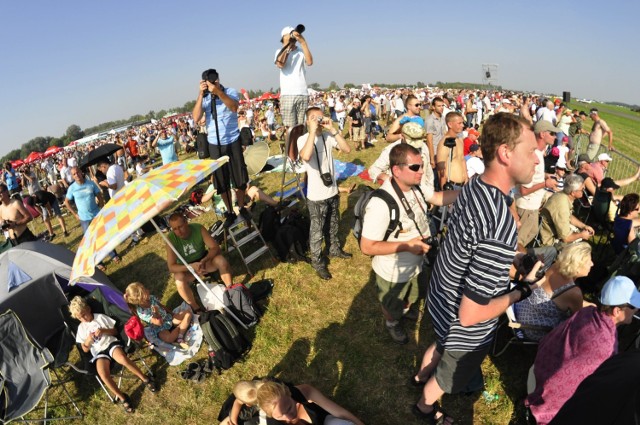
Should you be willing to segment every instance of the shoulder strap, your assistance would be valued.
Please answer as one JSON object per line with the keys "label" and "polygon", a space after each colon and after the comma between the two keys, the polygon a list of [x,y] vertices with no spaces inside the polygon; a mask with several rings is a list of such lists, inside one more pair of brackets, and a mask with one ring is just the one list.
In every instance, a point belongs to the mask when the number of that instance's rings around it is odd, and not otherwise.
{"label": "shoulder strap", "polygon": [[[401,202],[401,204],[405,210],[407,215],[413,222],[421,238],[424,239],[424,236],[415,218],[415,214],[410,207],[408,202],[402,191],[393,177],[392,176],[391,183],[393,188]],[[419,190],[423,198],[424,200],[424,196],[421,191]],[[413,188],[416,186],[412,186],[412,190]]]}
{"label": "shoulder strap", "polygon": [[397,230],[395,235],[396,239],[398,235],[402,229],[402,225],[399,218],[399,208],[397,203],[391,194],[386,191],[382,189],[375,189],[372,194],[371,197],[375,196],[383,200],[387,205],[389,209],[390,219],[387,229],[385,233],[383,241],[386,241],[394,231],[397,227]]}
{"label": "shoulder strap", "polygon": [[562,287],[557,289],[552,295],[550,299],[552,300],[577,286],[576,285],[575,282],[571,282],[570,284],[566,284]]}

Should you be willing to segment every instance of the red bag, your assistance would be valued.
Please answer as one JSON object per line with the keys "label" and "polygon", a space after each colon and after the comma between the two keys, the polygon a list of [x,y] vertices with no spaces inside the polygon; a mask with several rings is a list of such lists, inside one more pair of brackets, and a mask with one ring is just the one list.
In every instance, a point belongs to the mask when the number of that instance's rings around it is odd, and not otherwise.
{"label": "red bag", "polygon": [[127,336],[132,339],[138,341],[139,341],[145,338],[144,332],[144,328],[142,323],[138,316],[132,316],[125,324],[124,329]]}

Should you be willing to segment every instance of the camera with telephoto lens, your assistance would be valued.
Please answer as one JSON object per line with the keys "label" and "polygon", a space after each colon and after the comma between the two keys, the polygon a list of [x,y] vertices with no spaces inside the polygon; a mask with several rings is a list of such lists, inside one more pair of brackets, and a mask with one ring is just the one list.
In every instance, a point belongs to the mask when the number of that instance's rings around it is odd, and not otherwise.
{"label": "camera with telephoto lens", "polygon": [[332,173],[326,172],[325,173],[321,173],[320,176],[325,186],[330,187],[328,186],[332,186],[333,182],[333,180],[331,174]]}
{"label": "camera with telephoto lens", "polygon": [[[533,269],[536,264],[540,259],[534,254],[532,253],[528,253],[522,257],[521,262],[521,268],[523,277],[526,277]],[[537,280],[541,279],[544,275],[546,270],[542,267],[536,272],[535,279]]]}
{"label": "camera with telephoto lens", "polygon": [[297,40],[293,37],[293,33],[296,32],[300,34],[302,34],[305,30],[305,26],[301,24],[298,24],[294,29],[294,30],[290,32],[290,43],[293,43]]}
{"label": "camera with telephoto lens", "polygon": [[[205,70],[202,74],[202,80],[210,82],[211,84],[215,84],[215,82],[219,79],[219,75],[215,69],[207,69],[209,70]],[[210,94],[208,90],[203,91],[203,96],[208,96],[206,95]]]}

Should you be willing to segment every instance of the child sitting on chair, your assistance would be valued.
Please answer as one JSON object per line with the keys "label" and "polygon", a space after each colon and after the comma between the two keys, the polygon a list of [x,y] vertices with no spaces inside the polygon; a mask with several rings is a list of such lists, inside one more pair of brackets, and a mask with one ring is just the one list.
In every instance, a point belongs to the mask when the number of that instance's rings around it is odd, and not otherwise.
{"label": "child sitting on chair", "polygon": [[75,296],[68,307],[72,317],[80,321],[76,337],[76,342],[81,344],[81,348],[86,353],[90,352],[93,357],[91,362],[95,364],[97,373],[102,381],[115,395],[115,401],[121,403],[126,413],[132,413],[134,409],[129,396],[121,392],[111,376],[110,368],[112,360],[124,366],[141,380],[151,392],[156,392],[157,388],[152,376],[143,374],[141,370],[129,359],[124,351],[122,342],[116,337],[115,320],[103,314],[93,313],[83,297]]}
{"label": "child sitting on chair", "polygon": [[193,314],[189,310],[174,313],[166,307],[153,295],[139,282],[134,282],[127,286],[124,296],[125,300],[132,308],[132,312],[138,316],[142,321],[148,323],[148,330],[152,333],[151,338],[158,338],[162,341],[167,343],[174,344],[187,351],[189,346],[184,339],[185,334],[190,325]]}

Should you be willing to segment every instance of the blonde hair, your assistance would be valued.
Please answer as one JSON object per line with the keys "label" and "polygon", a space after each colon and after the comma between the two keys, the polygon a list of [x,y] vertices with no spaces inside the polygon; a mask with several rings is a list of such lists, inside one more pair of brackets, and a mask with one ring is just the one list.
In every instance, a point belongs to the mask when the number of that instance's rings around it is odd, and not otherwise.
{"label": "blonde hair", "polygon": [[79,296],[75,296],[71,301],[68,307],[71,315],[73,318],[78,319],[81,312],[86,309],[90,309],[89,305],[88,305],[83,297]]}
{"label": "blonde hair", "polygon": [[273,410],[280,399],[284,397],[290,397],[291,394],[289,388],[284,385],[285,384],[270,381],[266,381],[257,389],[257,398],[258,404],[268,417],[272,417]]}
{"label": "blonde hair", "polygon": [[142,283],[138,282],[133,282],[127,286],[125,291],[124,296],[125,301],[129,304],[135,305],[139,305],[144,297],[146,291],[146,287]]}
{"label": "blonde hair", "polygon": [[591,253],[592,249],[590,244],[586,242],[581,242],[577,243],[571,244],[562,249],[557,258],[556,263],[557,264],[559,273],[564,277],[572,279],[576,277],[580,271],[591,259]]}
{"label": "blonde hair", "polygon": [[245,381],[243,380],[236,383],[233,388],[233,393],[236,399],[243,403],[243,404],[252,406],[257,404],[257,395],[258,389],[265,383],[261,380]]}

